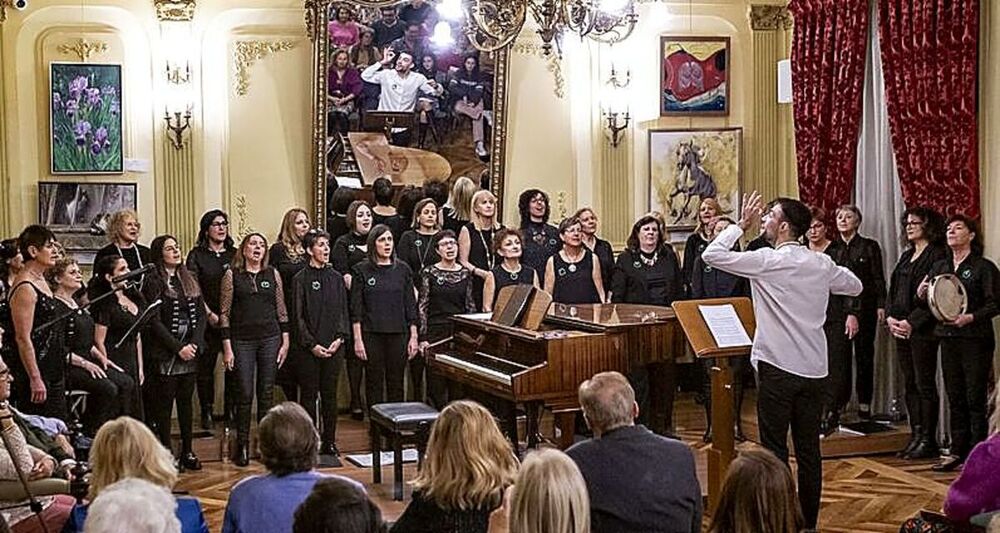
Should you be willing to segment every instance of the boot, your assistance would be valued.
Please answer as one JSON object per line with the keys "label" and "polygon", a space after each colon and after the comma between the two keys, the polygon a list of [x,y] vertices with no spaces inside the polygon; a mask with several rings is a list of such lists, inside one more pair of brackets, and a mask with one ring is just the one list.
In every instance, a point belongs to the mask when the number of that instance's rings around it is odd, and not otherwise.
{"label": "boot", "polygon": [[189,451],[183,454],[179,461],[180,465],[184,470],[197,471],[201,470],[202,466],[197,456],[193,452]]}
{"label": "boot", "polygon": [[201,421],[201,426],[203,430],[210,431],[213,429],[213,423],[211,407],[208,407],[202,410]]}
{"label": "boot", "polygon": [[712,428],[712,410],[711,401],[705,403],[705,409],[707,425],[705,432],[703,436],[703,442],[707,443],[711,443],[713,435]]}
{"label": "boot", "polygon": [[912,428],[911,437],[905,448],[896,454],[896,458],[907,458],[910,453],[915,449],[920,441],[923,437],[922,427],[915,424]]}
{"label": "boot", "polygon": [[935,437],[922,432],[915,446],[905,456],[906,459],[913,460],[917,460],[937,458],[940,456],[940,451],[937,445]]}
{"label": "boot", "polygon": [[249,462],[249,446],[248,441],[242,440],[238,442],[235,454],[234,462],[237,466],[244,467],[248,466]]}
{"label": "boot", "polygon": [[422,149],[426,147],[426,140],[428,125],[426,122],[420,122],[418,125],[418,147]]}

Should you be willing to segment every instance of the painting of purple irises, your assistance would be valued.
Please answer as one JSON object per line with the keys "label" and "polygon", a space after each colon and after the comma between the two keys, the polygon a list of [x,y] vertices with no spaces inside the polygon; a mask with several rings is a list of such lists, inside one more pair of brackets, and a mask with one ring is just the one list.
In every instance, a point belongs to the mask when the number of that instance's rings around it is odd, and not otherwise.
{"label": "painting of purple irises", "polygon": [[121,174],[123,170],[121,64],[52,63],[50,71],[51,146],[51,169],[53,174]]}

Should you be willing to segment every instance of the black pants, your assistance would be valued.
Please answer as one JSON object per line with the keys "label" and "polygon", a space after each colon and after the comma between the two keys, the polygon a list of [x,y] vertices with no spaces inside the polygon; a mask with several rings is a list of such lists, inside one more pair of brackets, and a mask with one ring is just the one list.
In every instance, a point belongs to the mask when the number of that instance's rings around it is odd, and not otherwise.
{"label": "black pants", "polygon": [[659,434],[672,434],[673,430],[672,414],[676,387],[676,379],[677,367],[673,357],[668,360],[644,365],[636,365],[627,377],[634,390],[636,401],[639,406],[639,413],[638,422],[644,425]]}
{"label": "black pants", "polygon": [[237,437],[241,444],[249,441],[252,407],[256,388],[257,408],[257,422],[261,419],[273,405],[273,392],[277,367],[277,356],[282,340],[280,334],[262,339],[244,340],[233,340],[232,345],[235,359],[234,370],[238,380],[239,401],[237,407]]}
{"label": "black pants", "polygon": [[107,378],[95,378],[87,371],[80,367],[70,366],[68,372],[69,389],[74,390],[82,390],[88,392],[87,407],[82,421],[85,433],[91,436],[106,422],[126,412],[135,392],[135,382],[126,374],[110,366],[105,371]]}
{"label": "black pants", "polygon": [[[341,364],[345,349],[343,345],[336,355],[326,358],[319,358],[310,353],[307,358],[300,359],[295,367],[300,394],[298,401],[310,415],[315,424],[318,420],[322,420],[322,442],[330,444],[335,444],[337,413],[337,387]],[[320,402],[319,412],[317,417],[317,398]]]}
{"label": "black pants", "polygon": [[952,453],[965,459],[974,445],[985,440],[987,433],[987,392],[994,347],[994,337],[941,337],[942,367],[946,391],[948,397],[951,429]]}
{"label": "black pants", "polygon": [[65,422],[69,421],[68,405],[66,399],[66,386],[65,379],[60,376],[42,376],[46,389],[46,400],[40,404],[32,402],[29,378],[25,372],[17,372],[14,381],[14,388],[17,408],[23,413],[61,419]]}
{"label": "black pants", "polygon": [[[367,366],[367,362],[359,359],[353,354],[353,348],[345,357],[345,364],[348,377],[350,392],[350,408],[352,411],[361,410],[366,403],[362,393],[362,384],[365,378],[365,370]],[[349,346],[353,346],[353,340],[351,340]]]}
{"label": "black pants", "polygon": [[824,326],[827,345],[829,374],[825,385],[823,398],[824,412],[841,412],[847,405],[850,400],[852,391],[851,360],[850,341],[845,333],[846,325],[844,316],[827,322]]}
{"label": "black pants", "polygon": [[[380,333],[364,332],[363,339],[368,360],[366,371],[366,394],[368,402],[368,407],[385,401],[392,402],[402,402],[404,398],[404,377],[407,360],[406,350],[408,338],[408,333]],[[383,385],[386,390],[383,394]]]}
{"label": "black pants", "polygon": [[825,378],[816,379],[797,376],[764,362],[758,362],[758,421],[762,445],[787,464],[789,456],[787,438],[790,427],[796,455],[799,497],[807,529],[814,529],[817,522],[822,484],[822,468],[820,442],[821,403]]}
{"label": "black pants", "polygon": [[151,387],[155,394],[156,402],[158,436],[161,442],[167,449],[172,450],[171,433],[171,418],[174,403],[177,407],[178,421],[181,437],[181,455],[186,454],[192,451],[192,427],[193,411],[192,402],[197,380],[197,373],[167,376],[162,374],[155,377]]}
{"label": "black pants", "polygon": [[291,343],[285,362],[278,370],[276,376],[276,384],[280,386],[285,397],[288,401],[299,402],[301,393],[300,386],[301,383],[299,367],[303,364],[308,364],[307,360],[313,357],[311,353],[300,346],[294,339]]}
{"label": "black pants", "polygon": [[[854,356],[854,363],[856,367],[856,388],[859,404],[871,405],[873,394],[874,366],[875,343],[877,330],[877,314],[875,309],[864,309],[858,317],[859,325],[858,333],[853,340]],[[850,389],[851,361],[849,354],[846,363],[847,367],[846,378]]]}
{"label": "black pants", "polygon": [[911,428],[919,427],[925,436],[931,439],[936,439],[939,408],[939,399],[936,381],[938,341],[935,337],[912,337],[908,339],[896,339],[897,354],[905,385],[905,401]]}

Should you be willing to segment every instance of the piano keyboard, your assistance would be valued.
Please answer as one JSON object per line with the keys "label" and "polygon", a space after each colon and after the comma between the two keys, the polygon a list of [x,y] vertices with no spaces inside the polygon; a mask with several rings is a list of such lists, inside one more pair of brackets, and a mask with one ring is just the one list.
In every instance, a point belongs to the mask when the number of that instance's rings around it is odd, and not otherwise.
{"label": "piano keyboard", "polygon": [[511,374],[525,369],[514,364],[488,357],[476,357],[474,362],[468,359],[438,353],[435,357],[437,361],[443,364],[459,368],[480,375],[507,385],[511,385],[512,381]]}

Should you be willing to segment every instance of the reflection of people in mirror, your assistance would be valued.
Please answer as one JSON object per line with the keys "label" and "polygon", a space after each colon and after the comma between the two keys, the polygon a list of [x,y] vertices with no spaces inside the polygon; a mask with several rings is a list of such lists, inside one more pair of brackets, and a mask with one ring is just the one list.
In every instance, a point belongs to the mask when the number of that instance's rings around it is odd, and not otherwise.
{"label": "reflection of people in mirror", "polygon": [[402,37],[391,42],[388,47],[395,51],[398,54],[405,52],[409,53],[415,60],[421,58],[425,54],[425,50],[429,48],[424,27],[418,23],[407,23]]}
{"label": "reflection of people in mirror", "polygon": [[345,50],[340,50],[334,53],[332,65],[329,71],[328,84],[329,116],[328,127],[328,134],[337,131],[345,136],[349,129],[350,116],[356,107],[356,100],[361,96],[363,85],[359,72],[349,65],[349,53]]}
{"label": "reflection of people in mirror", "polygon": [[472,122],[473,139],[476,155],[482,158],[488,155],[484,145],[484,96],[488,88],[489,81],[480,70],[478,55],[469,55],[464,59],[462,67],[449,82],[449,89],[455,114],[467,116]]}
{"label": "reflection of people in mirror", "polygon": [[330,42],[334,47],[343,48],[348,48],[358,43],[360,39],[360,31],[365,27],[358,23],[354,19],[354,15],[349,7],[343,5],[336,8],[335,18],[328,25],[328,33]]}
{"label": "reflection of people in mirror", "polygon": [[374,35],[374,42],[375,46],[382,48],[396,40],[402,38],[405,30],[405,23],[399,20],[396,9],[390,6],[381,7],[381,19],[371,24]]}
{"label": "reflection of people in mirror", "polygon": [[[441,101],[447,98],[444,94],[440,95],[421,95],[418,100],[419,115],[418,120],[418,147],[422,148],[426,147],[426,138],[429,130],[435,143],[440,143],[441,141],[436,124],[436,120],[440,115]],[[447,83],[447,75],[438,70],[435,56],[430,53],[424,53],[415,71],[425,76],[428,80],[432,80],[443,88]]]}
{"label": "reflection of people in mirror", "polygon": [[[389,47],[384,52],[382,61],[366,68],[361,74],[362,80],[381,86],[378,111],[412,112],[415,108],[418,94],[422,92],[437,97],[443,93],[443,87],[434,80],[429,80],[423,75],[412,71],[414,57],[405,51],[398,54]],[[395,63],[395,69],[386,68]],[[399,144],[409,144],[407,141]]]}

